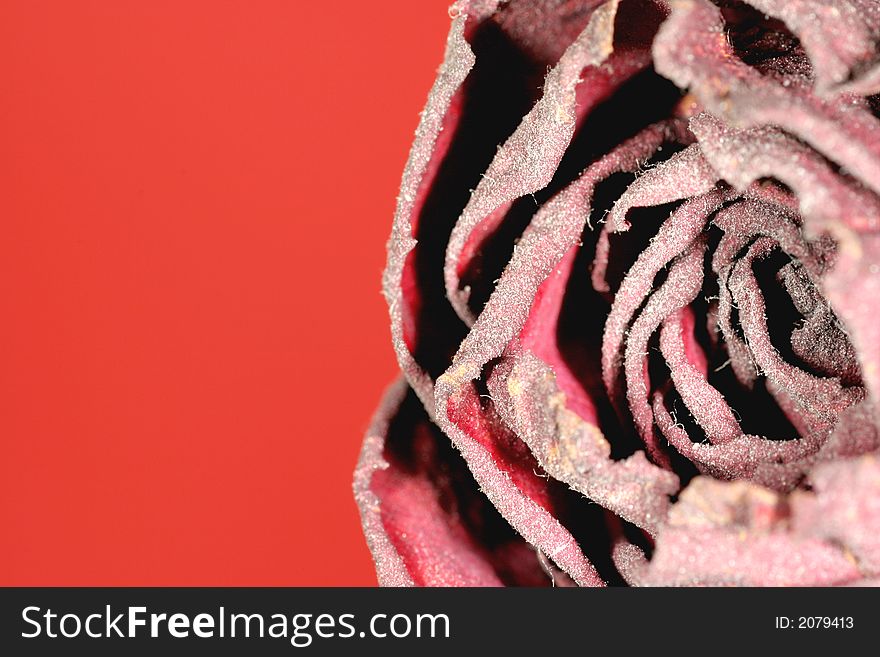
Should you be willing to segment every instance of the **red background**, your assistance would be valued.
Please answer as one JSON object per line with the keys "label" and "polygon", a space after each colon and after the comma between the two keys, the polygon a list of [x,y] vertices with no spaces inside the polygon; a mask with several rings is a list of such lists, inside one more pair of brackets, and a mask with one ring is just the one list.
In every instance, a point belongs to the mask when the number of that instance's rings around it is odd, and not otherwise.
{"label": "red background", "polygon": [[0,5],[0,525],[0,585],[370,585],[376,581],[349,486],[362,435],[383,388],[396,374],[379,279],[399,180],[417,119],[444,49],[448,0],[310,2],[291,0],[7,0]]}

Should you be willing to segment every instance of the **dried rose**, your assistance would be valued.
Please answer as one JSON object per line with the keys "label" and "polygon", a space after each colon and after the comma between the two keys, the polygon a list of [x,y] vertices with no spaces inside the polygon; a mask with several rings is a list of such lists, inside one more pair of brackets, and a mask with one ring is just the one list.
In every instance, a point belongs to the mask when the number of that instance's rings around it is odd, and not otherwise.
{"label": "dried rose", "polygon": [[880,582],[880,440],[876,402],[880,393],[880,324],[873,315],[880,284],[880,3],[875,0],[510,0],[461,0],[454,5],[446,58],[427,102],[403,178],[384,280],[395,348],[404,378],[389,391],[366,438],[354,486],[381,583],[396,585],[602,584],[671,585],[824,585]]}

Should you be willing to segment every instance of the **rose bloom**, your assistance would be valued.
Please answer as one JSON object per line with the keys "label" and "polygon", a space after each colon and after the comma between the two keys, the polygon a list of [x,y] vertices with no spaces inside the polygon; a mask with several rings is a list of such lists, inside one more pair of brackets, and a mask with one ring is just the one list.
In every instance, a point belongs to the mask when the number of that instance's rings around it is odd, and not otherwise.
{"label": "rose bloom", "polygon": [[388,391],[366,437],[353,486],[382,585],[848,585],[880,583],[880,463],[877,459],[880,375],[880,74],[880,3],[876,0],[462,0],[453,5],[446,55],[422,115],[402,181],[383,283],[402,379]]}

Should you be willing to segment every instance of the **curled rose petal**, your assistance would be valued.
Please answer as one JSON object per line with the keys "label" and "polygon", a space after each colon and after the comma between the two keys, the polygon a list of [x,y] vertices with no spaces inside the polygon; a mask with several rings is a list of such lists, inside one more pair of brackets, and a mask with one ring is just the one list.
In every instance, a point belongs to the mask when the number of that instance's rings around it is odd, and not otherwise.
{"label": "curled rose petal", "polygon": [[600,234],[593,269],[593,285],[598,291],[608,292],[609,288],[605,275],[608,263],[610,233],[629,229],[630,225],[626,218],[627,212],[634,207],[657,206],[703,194],[713,191],[718,177],[708,164],[698,148],[690,147],[654,168],[639,176],[636,180],[616,202]]}
{"label": "curled rose petal", "polygon": [[709,441],[714,445],[729,442],[741,436],[742,430],[732,410],[720,392],[708,383],[703,372],[692,360],[687,352],[684,336],[685,317],[692,317],[681,310],[667,316],[662,322],[660,341],[661,352],[669,366],[672,383],[680,392],[683,402],[706,433]]}
{"label": "curled rose petal", "polygon": [[626,379],[626,396],[635,425],[650,454],[660,464],[669,467],[668,460],[659,447],[653,429],[653,418],[647,399],[649,392],[648,372],[645,363],[649,338],[660,325],[664,318],[689,304],[700,290],[702,263],[705,247],[704,243],[698,242],[686,251],[670,268],[669,276],[648,301],[643,310],[631,327],[626,345],[624,364]]}
{"label": "curled rose petal", "polygon": [[428,98],[404,172],[391,234],[388,244],[388,262],[383,275],[383,291],[389,307],[393,343],[399,364],[405,376],[431,413],[433,404],[432,385],[429,375],[417,361],[413,353],[415,349],[414,322],[424,303],[416,284],[413,259],[411,253],[417,242],[414,236],[420,208],[424,205],[431,183],[437,174],[440,161],[450,147],[449,138],[459,118],[460,87],[474,65],[475,56],[465,37],[465,27],[469,18],[470,2],[462,2],[455,5],[452,11],[455,15],[447,42],[445,58]]}
{"label": "curled rose petal", "polygon": [[836,417],[843,409],[861,399],[862,395],[860,388],[842,387],[838,379],[814,376],[798,367],[791,366],[784,361],[771,341],[766,321],[766,305],[751,267],[755,259],[768,256],[776,244],[770,239],[762,237],[755,241],[744,258],[740,260],[733,266],[728,284],[740,310],[741,324],[746,340],[759,368],[776,387],[798,401],[805,414],[812,419],[811,425],[816,428],[833,425]]}
{"label": "curled rose petal", "polygon": [[437,383],[437,423],[459,450],[473,473],[475,480],[500,512],[516,531],[580,585],[599,586],[603,583],[594,566],[587,558],[571,533],[552,515],[547,482],[535,472],[537,464],[532,457],[490,410],[484,408],[474,386],[456,384],[442,378]]}
{"label": "curled rose petal", "polygon": [[540,286],[580,238],[591,211],[591,202],[596,185],[614,173],[637,169],[641,160],[649,157],[667,140],[672,138],[674,127],[666,125],[655,125],[650,127],[589,167],[577,180],[541,209],[526,230],[486,306],[462,343],[449,368],[450,372],[467,371],[474,379],[484,364],[501,355],[504,348],[524,327]]}
{"label": "curled rose petal", "polygon": [[675,211],[661,227],[655,239],[640,254],[636,262],[629,271],[617,292],[606,323],[602,346],[602,359],[603,379],[609,394],[613,397],[620,366],[619,354],[631,318],[651,290],[655,276],[673,259],[684,252],[703,230],[710,214],[719,208],[724,199],[724,192],[716,191],[691,199]]}

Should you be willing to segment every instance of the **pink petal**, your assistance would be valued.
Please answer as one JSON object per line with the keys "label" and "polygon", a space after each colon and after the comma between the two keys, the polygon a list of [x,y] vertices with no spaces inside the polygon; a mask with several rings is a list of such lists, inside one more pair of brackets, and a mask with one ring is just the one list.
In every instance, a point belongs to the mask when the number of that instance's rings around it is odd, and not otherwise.
{"label": "pink petal", "polygon": [[609,255],[611,233],[629,230],[630,224],[626,217],[628,211],[635,207],[658,206],[711,192],[715,189],[718,177],[706,161],[698,147],[692,145],[654,168],[642,173],[627,189],[615,204],[601,230],[597,246],[592,275],[593,286],[597,291],[606,292],[610,290],[606,277]]}
{"label": "pink petal", "polygon": [[655,276],[673,259],[684,252],[702,232],[710,215],[720,207],[725,198],[725,192],[714,191],[691,199],[675,210],[661,227],[655,239],[639,254],[638,258],[627,274],[615,295],[613,305],[606,321],[602,347],[602,369],[603,379],[610,398],[614,401],[618,398],[618,378],[621,364],[620,353],[624,345],[627,328],[635,312],[652,290]]}

